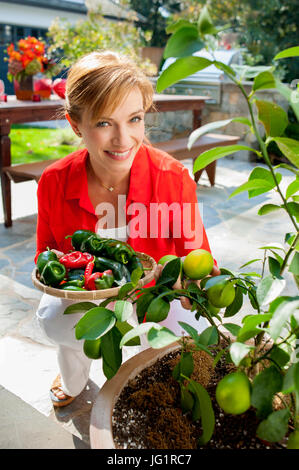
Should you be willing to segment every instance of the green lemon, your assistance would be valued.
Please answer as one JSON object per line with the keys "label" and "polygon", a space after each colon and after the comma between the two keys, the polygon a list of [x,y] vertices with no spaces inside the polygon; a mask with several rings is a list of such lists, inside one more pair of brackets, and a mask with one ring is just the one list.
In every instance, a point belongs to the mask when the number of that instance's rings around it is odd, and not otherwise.
{"label": "green lemon", "polygon": [[229,282],[225,281],[222,283],[216,284],[207,289],[207,294],[209,302],[215,307],[219,308],[223,308],[228,306],[234,301],[235,297],[235,289],[233,284]]}
{"label": "green lemon", "polygon": [[213,258],[210,252],[202,249],[197,249],[190,252],[185,258],[183,262],[183,268],[184,272],[188,278],[196,280],[201,279],[210,274],[213,268],[214,262]]}
{"label": "green lemon", "polygon": [[208,309],[212,315],[217,315],[219,313],[220,309],[221,308],[218,308],[213,305],[209,302],[208,303]]}
{"label": "green lemon", "polygon": [[296,430],[290,434],[288,440],[287,445],[287,449],[299,449],[299,430]]}
{"label": "green lemon", "polygon": [[89,340],[87,339],[84,341],[83,350],[86,356],[91,359],[99,359],[101,356],[101,346],[100,348],[101,342],[101,338],[99,338],[95,340]]}
{"label": "green lemon", "polygon": [[249,409],[251,403],[250,396],[251,389],[249,380],[247,376],[242,372],[234,372],[227,375],[217,384],[216,391],[216,399],[218,404],[222,409],[226,413],[238,415],[243,413]]}

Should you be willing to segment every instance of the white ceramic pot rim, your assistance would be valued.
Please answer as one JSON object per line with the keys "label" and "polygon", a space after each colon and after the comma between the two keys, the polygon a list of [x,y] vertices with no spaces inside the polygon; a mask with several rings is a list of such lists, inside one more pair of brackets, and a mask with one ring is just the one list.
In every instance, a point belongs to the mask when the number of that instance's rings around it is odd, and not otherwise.
{"label": "white ceramic pot rim", "polygon": [[144,368],[148,367],[167,354],[181,346],[176,342],[161,349],[155,349],[149,348],[132,357],[128,361],[124,362],[115,376],[111,380],[107,380],[101,389],[95,401],[91,411],[90,432],[90,443],[92,449],[116,449],[113,438],[112,425],[112,415],[115,404],[120,394],[127,383],[139,374]]}

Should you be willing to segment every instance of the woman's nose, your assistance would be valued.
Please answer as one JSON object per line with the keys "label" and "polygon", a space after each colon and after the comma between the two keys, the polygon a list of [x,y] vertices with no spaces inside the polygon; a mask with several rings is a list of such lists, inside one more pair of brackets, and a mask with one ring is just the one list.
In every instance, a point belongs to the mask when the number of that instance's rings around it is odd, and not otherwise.
{"label": "woman's nose", "polygon": [[124,148],[130,144],[130,138],[128,130],[126,127],[127,126],[117,126],[114,133],[112,137],[112,142],[114,145],[118,145],[120,147]]}

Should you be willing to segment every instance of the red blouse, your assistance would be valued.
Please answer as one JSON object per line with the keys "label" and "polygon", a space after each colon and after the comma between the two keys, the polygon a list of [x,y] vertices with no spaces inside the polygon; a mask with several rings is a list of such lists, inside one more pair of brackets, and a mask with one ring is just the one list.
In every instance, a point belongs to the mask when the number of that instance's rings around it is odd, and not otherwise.
{"label": "red blouse", "polygon": [[[128,242],[135,250],[149,254],[157,261],[164,255],[169,254],[184,256],[193,249],[202,248],[210,251],[209,242],[199,212],[195,183],[189,175],[188,171],[182,164],[166,153],[147,145],[142,145],[135,157],[131,169],[129,191],[125,204],[126,220],[128,227]],[[37,241],[36,261],[39,254],[48,247],[66,252],[72,249],[70,238],[64,238],[80,228],[95,231],[98,218],[88,196],[88,189],[86,167],[88,151],[84,149],[75,152],[49,166],[43,173],[40,179],[37,192],[38,200]]]}

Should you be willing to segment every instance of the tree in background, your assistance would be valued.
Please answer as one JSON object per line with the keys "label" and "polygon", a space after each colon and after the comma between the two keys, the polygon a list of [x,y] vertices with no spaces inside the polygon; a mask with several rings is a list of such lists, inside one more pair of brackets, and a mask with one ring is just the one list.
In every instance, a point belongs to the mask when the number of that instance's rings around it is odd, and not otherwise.
{"label": "tree in background", "polygon": [[142,58],[141,53],[141,49],[144,45],[144,41],[142,31],[134,24],[136,20],[136,15],[127,21],[111,21],[103,17],[100,11],[98,13],[90,12],[88,16],[87,20],[80,20],[73,24],[64,19],[58,17],[49,27],[48,34],[51,44],[48,51],[60,58],[60,62],[67,68],[71,66],[78,58],[85,54],[98,50],[105,50],[109,49],[129,56],[149,75],[156,75],[156,66],[147,59]]}
{"label": "tree in background", "polygon": [[[299,22],[299,10],[298,3],[294,0],[253,0],[186,0],[182,2],[182,11],[171,16],[171,21],[182,18],[196,21],[200,10],[206,5],[210,6],[209,10],[212,18],[219,26],[229,24],[231,32],[237,33],[238,38],[237,45],[245,50],[244,57],[245,62],[251,65],[272,65],[272,59],[280,50],[298,45],[298,35],[297,30]],[[283,67],[278,68],[279,74],[285,81],[290,82],[299,77],[299,68],[298,61],[293,61],[287,58]]]}
{"label": "tree in background", "polygon": [[148,42],[148,46],[159,47],[164,47],[166,43],[168,36],[166,33],[167,21],[168,16],[181,11],[181,3],[176,0],[137,0],[128,0],[128,4],[132,9],[146,18],[146,22],[142,23],[139,25],[144,32],[150,32],[150,38]]}

